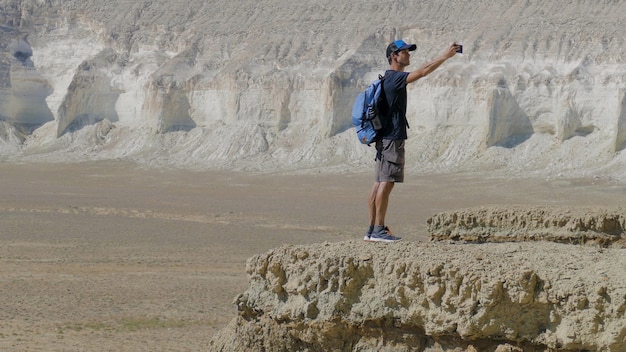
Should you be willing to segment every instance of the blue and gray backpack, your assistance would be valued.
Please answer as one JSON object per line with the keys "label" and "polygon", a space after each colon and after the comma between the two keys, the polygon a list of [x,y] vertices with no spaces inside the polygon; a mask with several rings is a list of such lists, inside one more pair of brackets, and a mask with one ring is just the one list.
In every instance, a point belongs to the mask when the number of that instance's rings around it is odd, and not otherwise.
{"label": "blue and gray backpack", "polygon": [[377,134],[384,126],[384,118],[389,108],[385,97],[383,85],[384,76],[379,75],[379,78],[373,82],[362,92],[358,94],[354,103],[352,111],[352,124],[355,126],[358,139],[361,143],[369,145],[377,140]]}

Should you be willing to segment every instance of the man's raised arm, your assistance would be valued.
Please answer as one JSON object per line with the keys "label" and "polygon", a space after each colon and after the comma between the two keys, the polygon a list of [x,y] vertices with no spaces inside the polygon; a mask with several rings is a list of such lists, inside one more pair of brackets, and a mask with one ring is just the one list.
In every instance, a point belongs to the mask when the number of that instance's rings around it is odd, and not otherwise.
{"label": "man's raised arm", "polygon": [[459,47],[455,42],[448,47],[444,53],[434,60],[424,65],[418,69],[409,73],[407,77],[407,84],[417,81],[419,79],[428,75],[437,69],[444,62],[448,59],[452,57],[456,54]]}

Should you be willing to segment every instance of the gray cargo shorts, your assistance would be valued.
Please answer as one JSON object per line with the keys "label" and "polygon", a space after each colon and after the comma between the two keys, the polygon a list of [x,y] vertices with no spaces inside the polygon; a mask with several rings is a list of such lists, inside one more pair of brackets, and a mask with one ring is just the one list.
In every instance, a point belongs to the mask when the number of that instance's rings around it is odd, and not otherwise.
{"label": "gray cargo shorts", "polygon": [[391,140],[383,139],[376,142],[376,148],[377,152],[376,159],[375,182],[393,182],[402,183],[404,180],[405,152],[405,140]]}

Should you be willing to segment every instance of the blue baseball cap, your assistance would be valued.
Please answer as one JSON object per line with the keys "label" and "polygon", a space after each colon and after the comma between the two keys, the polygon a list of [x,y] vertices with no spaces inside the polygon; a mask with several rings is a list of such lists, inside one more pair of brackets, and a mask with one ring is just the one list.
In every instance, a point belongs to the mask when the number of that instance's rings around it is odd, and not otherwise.
{"label": "blue baseball cap", "polygon": [[415,51],[417,47],[416,44],[408,44],[402,40],[396,40],[388,45],[386,52],[386,57],[389,58],[392,53],[407,49],[410,51]]}

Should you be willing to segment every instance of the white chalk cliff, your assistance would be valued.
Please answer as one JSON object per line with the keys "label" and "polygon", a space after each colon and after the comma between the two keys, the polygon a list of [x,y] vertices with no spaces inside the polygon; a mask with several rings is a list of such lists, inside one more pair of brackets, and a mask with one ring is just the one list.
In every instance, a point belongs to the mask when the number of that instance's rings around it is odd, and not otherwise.
{"label": "white chalk cliff", "polygon": [[519,174],[626,176],[626,43],[623,25],[626,12],[625,1],[541,1],[537,0],[473,1],[305,1],[188,1],[0,0],[0,160],[49,161],[116,159],[186,167],[276,170],[332,167],[341,170],[370,166],[372,149],[359,144],[349,120],[353,97],[388,66],[383,53],[388,42],[399,37],[419,45],[412,55],[412,70],[440,54],[451,41],[464,43],[464,53],[449,60],[437,72],[409,87],[409,121],[408,166],[420,171],[497,169]]}

